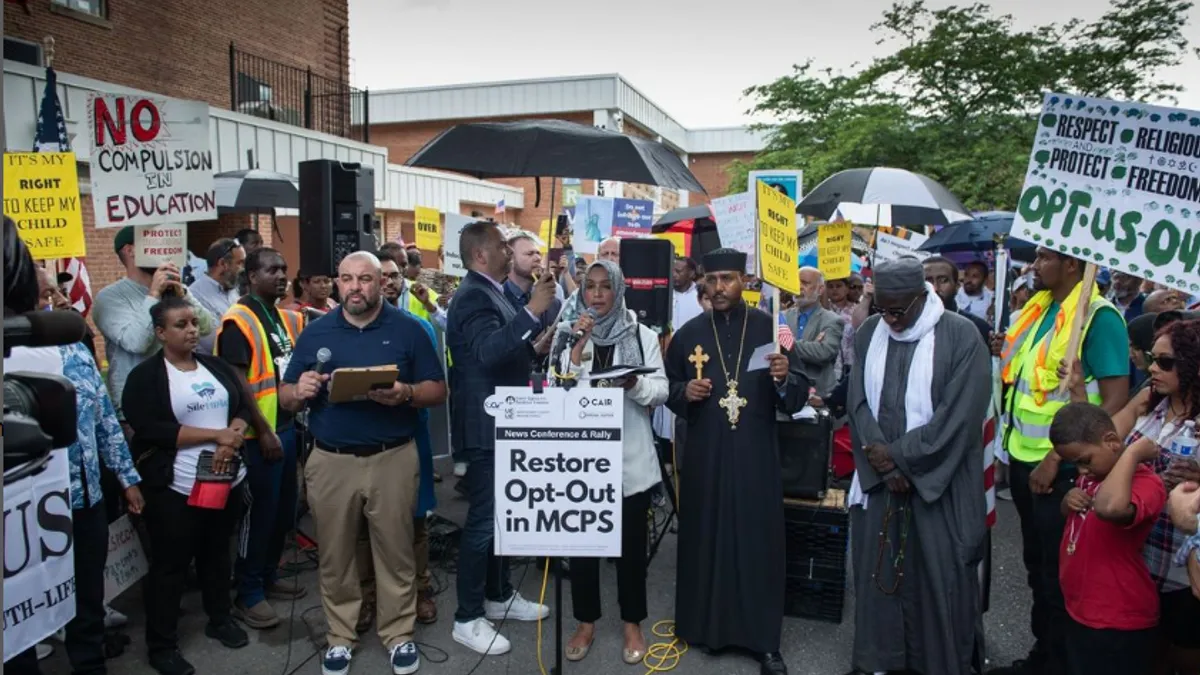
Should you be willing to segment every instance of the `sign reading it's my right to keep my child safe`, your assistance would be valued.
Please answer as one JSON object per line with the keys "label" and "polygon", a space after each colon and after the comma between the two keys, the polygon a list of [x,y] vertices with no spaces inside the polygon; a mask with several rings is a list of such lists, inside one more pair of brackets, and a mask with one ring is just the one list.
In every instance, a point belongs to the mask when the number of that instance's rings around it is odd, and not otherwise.
{"label": "sign reading it's my right to keep my child safe", "polygon": [[500,387],[485,401],[485,410],[495,420],[495,554],[508,556],[597,557],[621,557],[622,482],[622,433],[624,409],[624,391],[618,388],[546,388],[543,393],[534,393],[531,388]]}
{"label": "sign reading it's my right to keep my child safe", "polygon": [[1030,162],[1011,235],[1081,259],[1129,273],[1191,293],[1200,293],[1200,112],[1048,92],[1039,119]]}

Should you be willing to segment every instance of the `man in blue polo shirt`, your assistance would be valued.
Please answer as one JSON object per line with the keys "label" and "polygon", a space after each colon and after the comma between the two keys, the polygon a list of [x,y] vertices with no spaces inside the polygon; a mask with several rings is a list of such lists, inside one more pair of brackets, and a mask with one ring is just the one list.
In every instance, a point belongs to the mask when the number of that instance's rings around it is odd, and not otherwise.
{"label": "man in blue polo shirt", "polygon": [[[413,513],[419,489],[419,460],[415,440],[420,423],[418,409],[440,405],[446,398],[444,376],[431,341],[418,321],[381,300],[381,263],[373,254],[359,251],[346,257],[339,266],[337,282],[342,300],[340,307],[310,325],[297,341],[279,393],[281,405],[293,410],[309,405],[309,429],[316,443],[304,472],[320,545],[319,561],[321,598],[329,629],[322,670],[324,675],[345,675],[357,637],[355,627],[362,600],[359,580],[346,571],[356,569],[356,545],[361,518],[366,517],[375,564],[378,632],[391,657],[394,674],[416,673],[420,662],[413,638],[416,610]],[[330,404],[326,385],[332,372],[339,368],[396,365],[400,374],[391,388],[369,393],[369,400]],[[332,353],[329,362],[317,373],[317,352],[324,347]]]}

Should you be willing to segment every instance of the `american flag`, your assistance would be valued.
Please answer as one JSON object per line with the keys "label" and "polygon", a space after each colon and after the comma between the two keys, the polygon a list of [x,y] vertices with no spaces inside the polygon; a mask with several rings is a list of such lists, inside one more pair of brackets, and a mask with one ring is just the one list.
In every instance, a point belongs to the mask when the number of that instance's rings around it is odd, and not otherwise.
{"label": "american flag", "polygon": [[[70,142],[60,102],[57,95],[56,74],[52,68],[47,67],[44,93],[41,101],[33,151],[38,152],[66,152],[71,150]],[[74,309],[86,316],[90,310],[93,301],[89,276],[83,258],[69,258],[59,261],[59,268],[73,276],[68,289],[68,297]]]}
{"label": "american flag", "polygon": [[994,446],[998,425],[998,421],[993,409],[989,408],[989,414],[984,423],[983,437],[984,455],[984,484],[987,513],[986,518],[986,524],[989,529],[996,524],[996,485],[995,475],[996,471]]}
{"label": "american flag", "polygon": [[496,204],[495,209],[495,215],[499,216],[505,214],[506,210],[506,206],[505,199],[501,198]]}
{"label": "american flag", "polygon": [[785,350],[791,350],[794,344],[794,336],[790,328],[787,324],[784,315],[780,314],[778,317],[778,323],[777,332],[779,346]]}

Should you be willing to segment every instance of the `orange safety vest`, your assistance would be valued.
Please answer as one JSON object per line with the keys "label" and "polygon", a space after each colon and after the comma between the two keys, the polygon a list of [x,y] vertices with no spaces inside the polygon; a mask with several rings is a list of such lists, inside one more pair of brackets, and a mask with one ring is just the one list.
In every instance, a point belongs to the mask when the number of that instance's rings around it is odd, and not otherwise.
{"label": "orange safety vest", "polygon": [[[250,364],[246,376],[250,391],[264,418],[274,428],[277,422],[278,400],[278,385],[276,364],[272,358],[269,346],[270,336],[255,312],[245,304],[235,303],[221,319],[214,344],[214,354],[219,356],[220,336],[227,323],[232,322],[251,346]],[[306,322],[301,313],[285,309],[278,309],[282,324],[293,347]],[[253,438],[255,434],[252,425],[246,429],[246,438]]]}

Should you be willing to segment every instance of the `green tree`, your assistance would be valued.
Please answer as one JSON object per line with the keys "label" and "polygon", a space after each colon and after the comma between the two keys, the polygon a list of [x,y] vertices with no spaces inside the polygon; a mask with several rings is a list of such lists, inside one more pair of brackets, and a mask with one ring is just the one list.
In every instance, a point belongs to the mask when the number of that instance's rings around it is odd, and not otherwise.
{"label": "green tree", "polygon": [[1185,33],[1194,7],[1190,0],[1113,0],[1108,12],[1089,23],[1079,19],[1017,31],[1010,14],[996,15],[987,4],[930,9],[920,0],[907,0],[893,5],[873,28],[896,50],[848,73],[815,69],[810,61],[793,67],[793,72],[768,84],[751,87],[744,93],[755,102],[750,112],[778,119],[766,148],[750,162],[736,162],[730,169],[730,191],[742,191],[749,169],[801,168],[808,189],[835,172],[854,167],[891,166],[919,172],[940,181],[972,209],[1013,209],[1023,181],[1043,90],[1129,100],[1173,102],[1183,86],[1160,78],[1160,72],[1200,53],[1190,49]]}

